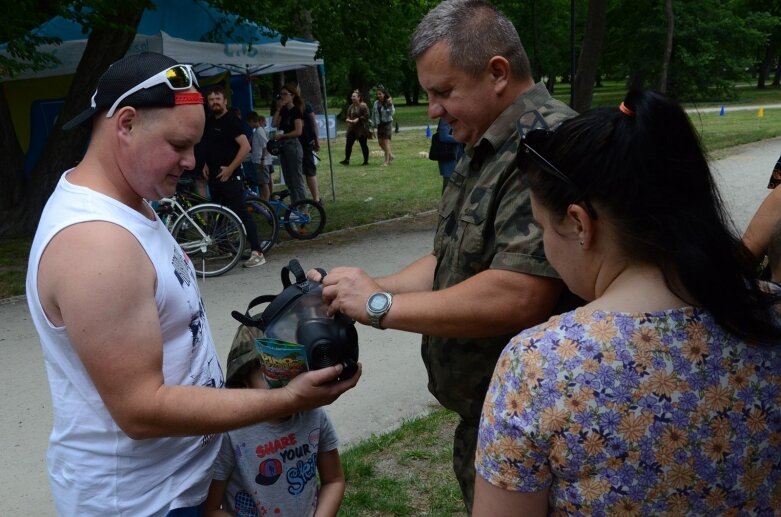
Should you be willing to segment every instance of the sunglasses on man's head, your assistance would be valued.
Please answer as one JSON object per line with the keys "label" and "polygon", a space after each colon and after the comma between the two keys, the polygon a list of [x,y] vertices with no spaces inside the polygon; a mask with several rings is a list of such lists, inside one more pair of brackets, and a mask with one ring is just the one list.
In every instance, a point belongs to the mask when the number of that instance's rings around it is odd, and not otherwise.
{"label": "sunglasses on man's head", "polygon": [[[117,99],[106,114],[106,118],[112,117],[115,111],[121,102],[128,97],[137,92],[144,89],[148,89],[161,84],[167,85],[172,91],[186,90],[198,85],[197,79],[191,65],[183,64],[177,64],[162,71],[149,78],[128,90]],[[96,91],[92,98],[92,107],[96,106],[95,99]]]}
{"label": "sunglasses on man's head", "polygon": [[593,219],[597,218],[596,212],[588,200],[583,190],[569,177],[562,172],[554,165],[536,150],[544,142],[554,133],[546,129],[537,129],[525,132],[519,121],[516,126],[521,137],[521,148],[517,158],[518,166],[522,168],[527,165],[526,160],[530,161],[541,170],[557,178],[562,181],[572,189],[577,195],[575,203],[583,201],[585,208]]}

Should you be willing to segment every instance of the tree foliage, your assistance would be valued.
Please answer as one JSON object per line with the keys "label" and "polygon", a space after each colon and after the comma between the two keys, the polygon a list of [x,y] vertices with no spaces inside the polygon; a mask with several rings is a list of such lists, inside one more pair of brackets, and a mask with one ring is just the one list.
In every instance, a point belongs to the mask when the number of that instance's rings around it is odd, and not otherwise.
{"label": "tree foliage", "polygon": [[[669,94],[681,99],[698,100],[732,99],[735,95],[734,82],[749,80],[756,61],[758,48],[762,48],[777,19],[765,12],[739,8],[737,3],[720,0],[681,0],[672,2],[675,24],[667,81]],[[612,0],[608,13],[608,35],[603,55],[604,68],[612,78],[626,78],[630,85],[640,87],[657,87],[663,68],[667,21],[664,10],[665,2],[658,0]]]}
{"label": "tree foliage", "polygon": [[[772,66],[781,63],[781,4],[776,0],[599,0],[607,3],[606,34],[601,48],[583,42],[586,27],[595,23],[586,0],[576,0],[576,59],[588,65],[589,73],[580,79],[595,74],[626,81],[629,86],[656,87],[664,79],[670,94],[682,100],[727,99],[734,94],[734,82],[756,78],[761,87]],[[238,14],[289,37],[311,37],[320,42],[330,95],[346,99],[355,87],[367,95],[376,84],[383,83],[397,99],[403,95],[408,103],[417,103],[421,94],[413,62],[407,57],[409,38],[418,22],[438,0],[300,0],[292,3],[273,0],[210,0],[211,5]],[[54,57],[36,51],[41,44],[57,42],[31,34],[29,30],[58,14],[81,22],[90,40],[59,119],[66,121],[85,107],[101,73],[130,46],[143,9],[153,6],[151,0],[72,0],[68,1],[18,0],[0,16],[0,43],[4,43],[8,56],[0,56],[0,82],[27,68],[35,70],[53,64]],[[24,155],[11,123],[7,100],[0,83],[0,182],[0,235],[32,233],[44,203],[62,171],[75,163],[87,140],[86,132],[63,132],[58,121],[40,161],[30,177],[23,174]],[[571,81],[570,10],[573,0],[495,0],[496,5],[514,22],[529,55],[535,80],[543,80],[552,91],[557,81]],[[668,56],[664,44],[670,40],[665,6],[672,7],[674,30]],[[306,97],[312,99],[317,82],[311,77],[300,80]]]}

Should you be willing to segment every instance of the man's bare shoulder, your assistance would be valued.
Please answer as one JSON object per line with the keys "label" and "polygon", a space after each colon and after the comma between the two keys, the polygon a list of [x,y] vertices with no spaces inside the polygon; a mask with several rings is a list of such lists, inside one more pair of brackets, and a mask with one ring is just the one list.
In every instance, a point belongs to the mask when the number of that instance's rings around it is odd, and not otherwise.
{"label": "man's bare shoulder", "polygon": [[61,308],[63,304],[78,305],[85,302],[85,298],[98,299],[107,298],[130,288],[134,290],[151,288],[153,293],[155,278],[154,268],[137,239],[127,230],[113,223],[105,221],[88,221],[65,227],[52,238],[41,256],[38,271],[38,283],[39,295],[47,315],[54,324],[62,324]]}

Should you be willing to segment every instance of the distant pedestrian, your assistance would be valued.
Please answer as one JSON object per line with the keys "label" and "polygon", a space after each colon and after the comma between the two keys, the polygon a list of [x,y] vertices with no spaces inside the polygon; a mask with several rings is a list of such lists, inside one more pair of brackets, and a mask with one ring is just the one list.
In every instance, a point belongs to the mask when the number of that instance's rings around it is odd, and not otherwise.
{"label": "distant pedestrian", "polygon": [[340,164],[345,165],[349,165],[353,145],[357,139],[359,143],[364,157],[363,165],[367,165],[369,157],[369,150],[367,141],[370,133],[368,126],[369,122],[369,109],[358,90],[354,90],[351,96],[351,103],[347,110],[347,115],[345,120],[348,125],[346,135],[345,158]]}
{"label": "distant pedestrian", "polygon": [[209,91],[207,99],[211,114],[207,119],[201,143],[204,161],[203,176],[207,179],[211,197],[214,201],[225,205],[238,215],[245,227],[251,250],[250,257],[242,264],[246,268],[258,267],[266,263],[262,252],[254,220],[246,210],[244,202],[245,195],[244,178],[241,171],[241,164],[250,152],[251,148],[240,121],[233,112],[228,111],[223,87],[215,86]]}
{"label": "distant pedestrian", "polygon": [[253,172],[253,180],[259,190],[260,197],[265,200],[269,200],[273,184],[270,167],[272,158],[267,149],[268,138],[265,129],[266,121],[265,117],[259,115],[253,111],[248,114],[248,123],[253,129],[251,144],[251,161]]}
{"label": "distant pedestrian", "polygon": [[305,198],[303,182],[303,150],[299,138],[302,134],[304,121],[303,116],[304,104],[297,92],[297,87],[287,83],[279,92],[277,102],[277,108],[271,125],[278,129],[272,138],[277,141],[281,141],[282,145],[279,156],[284,181],[290,192],[291,201],[294,202]]}
{"label": "distant pedestrian", "polygon": [[377,100],[374,102],[371,113],[371,119],[372,127],[376,129],[378,144],[384,152],[384,161],[383,166],[389,165],[395,158],[390,147],[392,132],[393,115],[395,114],[395,109],[392,99],[387,90],[384,86],[380,85],[377,88]]}

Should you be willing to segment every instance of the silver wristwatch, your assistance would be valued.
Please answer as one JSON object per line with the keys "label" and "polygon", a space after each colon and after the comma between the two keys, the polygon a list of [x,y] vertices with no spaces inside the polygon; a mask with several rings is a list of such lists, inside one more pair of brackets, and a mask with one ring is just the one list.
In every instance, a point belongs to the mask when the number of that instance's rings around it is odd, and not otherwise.
{"label": "silver wristwatch", "polygon": [[393,298],[391,294],[387,292],[378,292],[369,297],[366,306],[366,311],[370,325],[381,330],[382,328],[380,324],[381,320],[390,309],[392,304]]}

